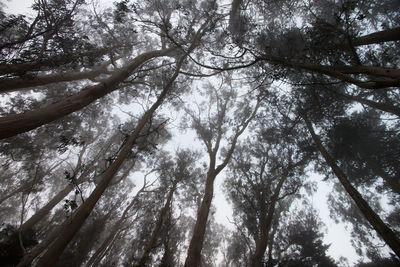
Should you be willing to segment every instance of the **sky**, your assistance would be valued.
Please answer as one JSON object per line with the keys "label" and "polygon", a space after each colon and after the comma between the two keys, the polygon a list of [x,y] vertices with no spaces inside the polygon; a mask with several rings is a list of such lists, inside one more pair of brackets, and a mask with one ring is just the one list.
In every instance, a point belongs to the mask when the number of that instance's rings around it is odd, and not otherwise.
{"label": "sky", "polygon": [[[329,253],[331,256],[337,260],[341,257],[344,257],[348,259],[351,267],[359,258],[356,253],[350,242],[350,233],[341,225],[336,224],[329,216],[329,209],[327,203],[327,195],[332,189],[333,185],[322,181],[322,177],[320,175],[312,174],[310,178],[318,183],[318,191],[312,196],[311,201],[315,208],[319,211],[319,215],[325,224],[327,231],[325,235],[325,243],[330,244]],[[225,196],[221,189],[221,184],[223,183],[225,176],[223,172],[216,180],[216,191],[214,195],[213,204],[217,207],[216,217],[216,221],[233,230],[232,224],[228,221],[232,219],[232,210],[225,198]],[[5,5],[5,11],[16,14],[26,14],[28,13],[33,2],[32,0],[1,0],[0,3]],[[193,132],[188,131],[187,133],[175,136],[169,146],[172,151],[178,147],[184,148],[186,146],[193,147],[192,144],[196,142],[196,138]],[[112,1],[106,1],[108,7]],[[204,149],[200,144],[198,149]],[[139,180],[143,178],[138,177]]]}

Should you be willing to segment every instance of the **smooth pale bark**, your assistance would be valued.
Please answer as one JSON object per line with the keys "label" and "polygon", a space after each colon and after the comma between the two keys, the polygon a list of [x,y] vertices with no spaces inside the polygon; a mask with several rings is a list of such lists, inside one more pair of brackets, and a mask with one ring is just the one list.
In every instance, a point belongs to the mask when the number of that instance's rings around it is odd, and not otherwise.
{"label": "smooth pale bark", "polygon": [[[223,116],[218,118],[218,131],[216,143],[212,149],[211,144],[211,140],[202,140],[206,143],[210,159],[209,167],[206,178],[206,182],[204,194],[197,215],[197,217],[193,232],[184,266],[187,267],[195,267],[200,266],[201,255],[208,217],[214,191],[214,181],[217,176],[226,166],[228,164],[236,146],[237,140],[247,127],[250,122],[255,116],[261,102],[258,100],[255,108],[252,114],[235,130],[237,130],[231,142],[230,147],[222,163],[216,167],[216,157],[222,136],[221,130],[223,118]],[[226,103],[225,106],[221,108],[225,113]]]}
{"label": "smooth pale bark", "polygon": [[360,193],[352,186],[344,172],[338,167],[335,161],[324,147],[318,136],[316,134],[311,123],[306,116],[302,114],[301,116],[305,122],[308,129],[318,149],[325,160],[339,180],[343,186],[346,191],[354,201],[357,206],[361,212],[370,224],[397,256],[400,257],[400,239],[396,235],[381,219],[373,210],[369,205],[362,197]]}
{"label": "smooth pale bark", "polygon": [[138,267],[145,266],[151,252],[155,246],[156,242],[162,226],[163,224],[164,218],[169,210],[173,195],[176,189],[176,184],[178,183],[174,183],[168,195],[167,200],[164,205],[160,212],[154,228],[152,232],[151,236],[140,258],[139,262],[134,266]]}
{"label": "smooth pale bark", "polygon": [[26,132],[53,121],[61,118],[69,114],[79,110],[95,101],[96,100],[112,92],[118,88],[118,85],[131,75],[137,68],[150,59],[157,57],[166,56],[177,48],[168,48],[170,49],[158,50],[144,53],[136,57],[125,67],[120,70],[116,71],[108,78],[96,85],[87,87],[87,88],[76,94],[65,98],[55,103],[33,110],[18,114],[14,114],[3,117],[0,118],[0,139],[2,139]]}
{"label": "smooth pale bark", "polygon": [[381,43],[391,41],[396,41],[400,40],[400,27],[397,28],[391,29],[390,29],[372,33],[367,35],[356,38],[352,40],[352,45],[355,46],[359,46],[373,44]]}
{"label": "smooth pale bark", "polygon": [[268,244],[268,240],[269,234],[272,224],[273,219],[274,217],[275,209],[279,196],[282,187],[287,178],[287,173],[282,176],[277,185],[271,198],[267,213],[263,212],[264,216],[260,220],[259,225],[260,235],[259,239],[256,243],[256,248],[254,253],[252,256],[251,267],[262,267],[263,263],[262,261]]}
{"label": "smooth pale bark", "polygon": [[214,181],[217,175],[215,171],[211,171],[207,174],[205,190],[201,204],[197,214],[197,218],[190,244],[187,257],[185,263],[184,267],[195,267],[200,266],[201,254],[208,217],[209,212],[211,205],[212,200],[214,191]]}
{"label": "smooth pale bark", "polygon": [[33,87],[48,85],[54,83],[73,81],[88,79],[92,80],[101,74],[106,71],[106,67],[102,67],[104,68],[99,68],[92,71],[83,72],[59,73],[50,74],[46,75],[30,76],[23,76],[19,78],[13,78],[0,80],[0,93],[6,93],[16,91],[22,91],[19,89],[29,89]]}
{"label": "smooth pale bark", "polygon": [[98,49],[94,49],[90,51],[79,53],[61,55],[57,55],[49,58],[32,62],[12,64],[0,64],[0,75],[2,75],[14,73],[23,74],[29,71],[36,71],[47,70],[67,64],[79,59],[83,57],[98,57],[106,54],[111,50],[108,48],[102,48]]}
{"label": "smooth pale bark", "polygon": [[173,84],[179,73],[183,61],[183,57],[177,64],[175,72],[172,77],[166,85],[154,104],[152,105],[150,109],[146,111],[139,121],[135,129],[126,141],[115,160],[107,169],[103,174],[100,182],[91,194],[81,206],[76,211],[69,224],[64,227],[60,230],[57,238],[44,254],[38,261],[36,267],[49,267],[53,266],[60,256],[65,248],[81,227],[104,192],[124,161],[130,153],[132,148],[140,134],[140,133],[148,121],[152,118],[155,111],[162,103],[169,92]]}

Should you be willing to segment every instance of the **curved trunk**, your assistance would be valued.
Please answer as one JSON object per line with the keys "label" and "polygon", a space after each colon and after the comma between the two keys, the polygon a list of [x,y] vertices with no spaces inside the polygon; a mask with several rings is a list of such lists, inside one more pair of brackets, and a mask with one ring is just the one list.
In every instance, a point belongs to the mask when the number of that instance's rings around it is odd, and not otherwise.
{"label": "curved trunk", "polygon": [[161,210],[154,228],[148,243],[147,243],[143,253],[139,261],[136,265],[136,267],[145,266],[151,251],[154,247],[158,237],[158,235],[160,231],[163,224],[164,218],[168,211],[169,210],[173,195],[176,189],[176,184],[174,184],[169,193],[165,204]]}
{"label": "curved trunk", "polygon": [[193,232],[192,238],[190,243],[186,260],[184,266],[187,267],[195,267],[200,266],[201,256],[201,252],[203,244],[206,228],[208,216],[213,196],[214,186],[214,182],[216,175],[214,171],[211,171],[207,176],[205,190],[202,202],[199,211],[198,211],[196,223]]}
{"label": "curved trunk", "polygon": [[352,186],[344,172],[337,166],[334,159],[330,156],[328,152],[323,146],[319,138],[315,133],[311,123],[305,115],[301,115],[318,149],[324,158],[326,162],[331,168],[347,192],[354,201],[364,216],[371,225],[381,237],[385,242],[393,251],[400,258],[400,239],[396,235],[381,219],[373,210],[369,205],[362,197],[360,193]]}
{"label": "curved trunk", "polygon": [[252,258],[251,267],[262,267],[262,262],[268,243],[269,238],[269,233],[271,228],[275,210],[276,204],[282,187],[284,183],[287,178],[287,175],[283,175],[283,176],[279,181],[277,185],[268,208],[268,212],[264,218],[261,218],[259,226],[260,232],[260,237],[256,244],[256,248]]}
{"label": "curved trunk", "polygon": [[175,48],[169,48],[169,49],[153,51],[141,54],[135,58],[124,68],[117,71],[110,77],[98,84],[93,86],[90,86],[78,93],[52,104],[33,110],[18,114],[14,114],[3,117],[0,118],[0,139],[2,139],[26,132],[53,121],[79,110],[111,92],[117,89],[118,85],[131,75],[140,65],[153,58],[167,55],[171,52],[175,50]]}

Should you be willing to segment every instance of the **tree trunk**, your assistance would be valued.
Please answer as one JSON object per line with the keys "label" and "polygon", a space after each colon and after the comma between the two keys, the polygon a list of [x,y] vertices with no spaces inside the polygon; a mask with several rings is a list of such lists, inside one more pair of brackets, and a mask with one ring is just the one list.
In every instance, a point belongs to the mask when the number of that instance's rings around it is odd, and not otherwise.
{"label": "tree trunk", "polygon": [[201,252],[203,244],[206,228],[208,216],[213,196],[214,186],[214,181],[216,177],[215,171],[210,171],[207,175],[206,182],[205,190],[202,202],[199,211],[198,211],[196,223],[193,232],[192,238],[190,243],[186,260],[184,266],[187,267],[196,267],[200,266],[201,256]]}
{"label": "tree trunk", "polygon": [[396,41],[400,40],[400,27],[397,28],[391,29],[390,29],[372,33],[361,37],[356,38],[352,40],[352,45],[355,46],[359,46],[373,44],[381,43],[391,41]]}
{"label": "tree trunk", "polygon": [[271,228],[275,210],[276,204],[282,187],[287,178],[287,174],[284,174],[279,181],[271,198],[270,204],[268,208],[268,212],[264,218],[260,218],[260,225],[259,223],[260,235],[259,239],[256,243],[256,248],[252,258],[251,267],[262,267],[263,263],[262,262],[267,246],[269,238],[269,233]]}
{"label": "tree trunk", "polygon": [[91,71],[83,72],[74,72],[58,73],[54,73],[46,75],[30,76],[30,75],[14,78],[4,79],[0,81],[0,93],[6,93],[14,91],[18,91],[19,89],[30,88],[38,86],[48,85],[48,84],[86,79],[93,79],[101,74],[106,71],[107,64],[96,68]]}
{"label": "tree trunk", "polygon": [[328,152],[323,146],[319,138],[315,133],[313,127],[311,123],[305,115],[301,115],[318,149],[324,158],[326,162],[331,168],[347,192],[354,201],[364,216],[371,225],[398,257],[400,257],[400,240],[392,230],[388,227],[385,224],[381,219],[372,209],[369,205],[362,197],[358,191],[352,186],[344,172],[337,166],[334,159],[330,156]]}
{"label": "tree trunk", "polygon": [[68,54],[62,55],[57,55],[50,58],[45,59],[32,62],[12,64],[0,64],[0,75],[10,74],[15,73],[19,74],[23,74],[29,71],[36,71],[47,70],[51,69],[55,66],[59,66],[67,64],[79,59],[83,57],[91,57],[104,55],[110,51],[110,48],[99,48],[101,49],[96,49],[89,51],[81,53]]}
{"label": "tree trunk", "polygon": [[360,103],[385,112],[390,113],[399,117],[400,117],[400,107],[384,103],[381,103],[373,101],[356,96],[352,96],[341,94],[342,95],[346,98],[347,98]]}
{"label": "tree trunk", "polygon": [[7,194],[3,197],[0,199],[0,205],[5,201],[10,198],[21,192],[23,192],[26,186],[22,186],[18,188],[8,194]]}
{"label": "tree trunk", "polygon": [[[19,231],[24,231],[30,228],[31,228],[44,218],[54,207],[55,206],[62,200],[75,188],[73,184],[68,184],[64,189],[59,192],[44,206],[40,209],[32,216],[20,226]],[[87,180],[82,178],[76,181],[77,185],[79,185]]]}
{"label": "tree trunk", "polygon": [[120,218],[114,225],[110,233],[100,246],[87,262],[86,267],[94,266],[98,266],[102,258],[104,255],[103,251],[104,252],[114,239],[121,228],[123,224],[126,219],[126,215],[137,201],[139,195],[143,192],[145,184],[144,185],[139,191],[138,191],[136,195],[125,209]]}
{"label": "tree trunk", "polygon": [[18,114],[13,114],[0,118],[0,139],[2,139],[26,132],[63,117],[71,113],[79,110],[100,98],[117,89],[118,85],[131,75],[140,65],[153,58],[167,55],[176,49],[174,48],[169,48],[169,49],[153,51],[141,54],[135,58],[124,68],[117,71],[110,77],[98,84],[93,86],[90,86],[78,93],[52,104],[33,110]]}
{"label": "tree trunk", "polygon": [[176,189],[176,182],[172,187],[168,195],[167,200],[165,204],[161,210],[150,238],[144,250],[136,267],[146,266],[146,263],[151,252],[155,245],[160,231],[163,224],[164,218],[168,211],[169,210],[173,195]]}
{"label": "tree trunk", "polygon": [[[390,69],[378,67],[358,66],[328,66],[302,62],[293,61],[289,61],[276,57],[271,56],[264,58],[264,59],[272,64],[274,64],[291,68],[297,68],[329,76],[329,77],[338,79],[344,82],[350,83],[365,89],[380,89],[390,87],[400,87],[399,71],[394,69]],[[365,74],[367,73],[376,76],[382,77],[382,79],[376,80],[369,80],[365,81],[359,80],[347,75],[347,73],[358,74]],[[386,78],[391,77],[391,80]]]}
{"label": "tree trunk", "polygon": [[102,195],[122,164],[130,153],[133,146],[140,133],[147,123],[152,117],[155,111],[162,103],[167,95],[179,73],[182,64],[185,57],[182,57],[176,65],[176,69],[173,75],[166,85],[154,104],[145,113],[139,121],[135,129],[126,141],[115,160],[107,169],[103,174],[100,182],[91,194],[81,206],[77,210],[70,222],[67,226],[62,228],[58,237],[39,260],[36,266],[39,267],[50,267],[54,265],[65,248],[83,224]]}

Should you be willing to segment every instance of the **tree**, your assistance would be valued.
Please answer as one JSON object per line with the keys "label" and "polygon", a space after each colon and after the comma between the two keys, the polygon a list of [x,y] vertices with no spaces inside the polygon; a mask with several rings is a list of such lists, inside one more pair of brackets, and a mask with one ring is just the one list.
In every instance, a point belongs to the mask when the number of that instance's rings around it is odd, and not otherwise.
{"label": "tree", "polygon": [[[332,218],[351,227],[352,241],[360,255],[366,254],[372,263],[394,264],[383,248],[374,245],[380,242],[375,232],[399,255],[399,200],[398,142],[400,107],[399,8],[393,0],[372,1],[350,0],[265,1],[167,0],[138,1],[120,0],[103,9],[101,3],[78,0],[37,0],[32,6],[30,15],[7,15],[4,3],[0,5],[0,212],[5,229],[0,245],[12,264],[46,266],[80,265],[95,266],[139,265],[170,266],[215,266],[223,254],[225,266],[336,266],[323,239],[322,225],[307,199],[315,188],[307,172],[313,168],[327,179],[337,178],[328,198]],[[225,183],[234,211],[232,222],[238,231],[230,232],[217,223],[212,199],[218,182],[226,173],[228,177]],[[177,124],[198,137],[186,145],[176,129]],[[180,150],[187,145],[195,149],[199,143],[204,145],[205,154],[193,160],[191,152]],[[134,188],[134,179],[148,173],[152,183]],[[181,172],[179,165],[189,169]]]}
{"label": "tree", "polygon": [[318,149],[327,163],[335,174],[341,183],[352,199],[353,199],[360,210],[371,225],[382,238],[391,249],[400,257],[400,240],[396,235],[381,219],[372,209],[366,201],[362,197],[360,194],[351,184],[345,173],[338,167],[334,159],[330,155],[323,145],[318,137],[315,133],[311,123],[306,116],[305,113],[301,114],[301,115],[306,124],[309,131]]}
{"label": "tree", "polygon": [[271,231],[275,218],[279,217],[280,211],[276,211],[279,202],[286,198],[291,198],[292,200],[304,183],[304,169],[312,158],[312,151],[298,145],[302,143],[294,137],[303,130],[299,127],[299,122],[273,110],[269,111],[267,107],[257,121],[256,133],[252,139],[248,138],[243,144],[237,147],[232,159],[228,178],[225,182],[225,187],[235,211],[235,224],[237,228],[243,228],[247,231],[240,230],[249,247],[250,266],[262,266],[268,243],[271,237]]}
{"label": "tree", "polygon": [[[221,84],[218,92],[211,84],[207,85],[210,106],[206,107],[209,110],[206,119],[196,115],[195,111],[187,110],[192,126],[200,140],[204,143],[209,159],[208,171],[205,180],[205,187],[201,205],[198,210],[196,223],[190,243],[186,260],[184,266],[199,266],[200,262],[200,257],[204,239],[209,211],[211,206],[214,190],[214,182],[218,174],[226,167],[230,160],[234,151],[239,137],[245,130],[251,121],[255,116],[259,106],[259,101],[256,102],[253,109],[247,103],[235,101],[237,95],[230,80],[225,78]],[[221,142],[230,133],[229,144],[224,150],[221,163],[217,165],[217,153],[219,153]],[[228,117],[230,106],[237,104],[237,110],[235,110],[236,117],[232,119]],[[199,109],[198,114],[204,114],[199,105]],[[234,123],[233,129],[229,129],[228,125]],[[225,83],[227,87],[223,86]]]}
{"label": "tree", "polygon": [[[285,234],[280,233],[281,242],[286,243],[284,246],[287,250],[283,252],[285,254],[280,261],[279,264],[285,266],[338,266],[333,259],[327,255],[327,250],[330,246],[324,244],[322,239],[323,235],[321,231],[321,223],[316,215],[316,211],[312,209],[307,210],[303,209],[296,214],[294,219],[290,220],[288,223]],[[286,234],[286,239],[282,236]]]}

